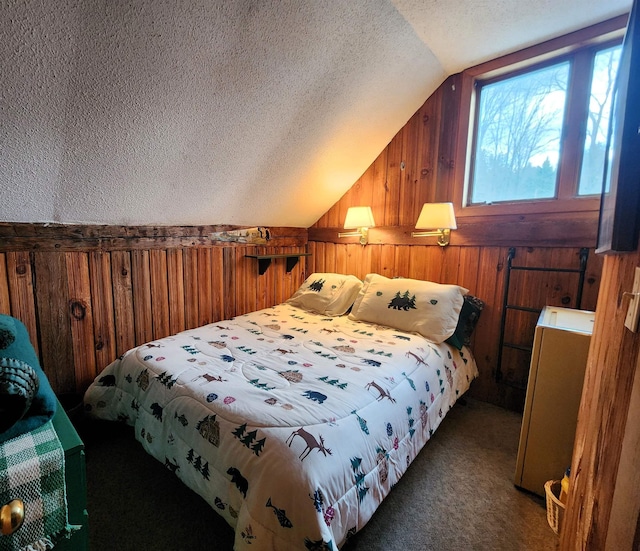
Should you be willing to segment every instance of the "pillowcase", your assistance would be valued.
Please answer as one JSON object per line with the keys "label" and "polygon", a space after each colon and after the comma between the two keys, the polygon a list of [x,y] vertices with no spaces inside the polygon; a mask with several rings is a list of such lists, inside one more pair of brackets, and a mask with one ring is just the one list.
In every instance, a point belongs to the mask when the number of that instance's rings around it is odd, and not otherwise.
{"label": "pillowcase", "polygon": [[349,317],[353,320],[364,321],[392,327],[402,331],[417,333],[436,343],[442,342],[453,335],[463,303],[463,296],[467,293],[467,289],[454,285],[448,285],[406,278],[392,279],[376,274],[367,274],[364,285],[355,302]]}
{"label": "pillowcase", "polygon": [[481,312],[484,307],[484,302],[476,297],[469,295],[465,295],[463,304],[457,325],[453,335],[445,341],[460,350],[464,345],[469,345],[471,336],[480,316]]}
{"label": "pillowcase", "polygon": [[285,303],[310,311],[330,316],[337,316],[345,314],[353,304],[362,287],[362,281],[355,276],[333,273],[312,273],[300,287]]}

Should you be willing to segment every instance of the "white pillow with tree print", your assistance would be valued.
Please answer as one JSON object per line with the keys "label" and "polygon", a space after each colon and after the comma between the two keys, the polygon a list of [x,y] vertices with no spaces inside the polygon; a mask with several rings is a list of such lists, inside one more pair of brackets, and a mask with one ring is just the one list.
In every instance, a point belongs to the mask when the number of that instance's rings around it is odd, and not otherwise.
{"label": "white pillow with tree print", "polygon": [[463,297],[469,291],[463,287],[406,278],[392,279],[376,274],[368,274],[349,315],[349,319],[368,322],[395,328],[402,331],[420,334],[432,342],[439,343],[450,337],[455,331],[463,303]]}
{"label": "white pillow with tree print", "polygon": [[355,276],[333,273],[312,273],[286,303],[296,306],[305,310],[330,316],[337,316],[345,314],[353,304],[362,286],[362,281]]}

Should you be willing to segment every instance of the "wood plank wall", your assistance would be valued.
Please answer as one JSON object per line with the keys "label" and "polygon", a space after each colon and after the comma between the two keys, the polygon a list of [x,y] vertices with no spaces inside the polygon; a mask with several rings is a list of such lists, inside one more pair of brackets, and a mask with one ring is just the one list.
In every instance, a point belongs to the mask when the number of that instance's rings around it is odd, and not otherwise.
{"label": "wood plank wall", "polygon": [[640,334],[629,331],[624,325],[630,299],[624,295],[632,289],[636,268],[640,263],[640,248],[634,253],[608,255],[604,261],[603,276],[579,413],[571,470],[571,485],[561,533],[560,550],[568,551],[640,549],[640,488],[637,459],[640,454],[640,425],[637,421],[640,410],[639,378],[640,374]]}
{"label": "wood plank wall", "polygon": [[[576,269],[580,268],[580,249],[586,247],[589,251],[581,309],[595,310],[602,269],[603,258],[594,254],[598,212],[505,215],[497,217],[458,216],[458,229],[452,232],[451,244],[444,248],[437,246],[434,238],[411,238],[423,202],[452,201],[464,172],[460,165],[459,117],[466,112],[459,93],[462,87],[462,75],[453,75],[419,109],[354,185],[309,231],[309,248],[308,271],[333,271],[353,274],[363,279],[369,271],[392,277],[408,277],[462,285],[486,304],[475,333],[473,346],[481,376],[472,386],[470,395],[511,409],[522,410],[529,365],[529,352],[505,349],[501,370],[502,378],[498,383],[497,365],[507,256],[510,247],[515,247],[514,266],[545,267]],[[547,305],[577,307],[578,278],[577,274],[513,271],[508,299],[509,304],[537,308]],[[377,226],[369,230],[371,244],[360,246],[355,238],[338,239],[348,206],[371,205]],[[509,312],[504,340],[527,347],[532,344],[537,314]]]}
{"label": "wood plank wall", "polygon": [[257,261],[244,254],[274,254],[306,252],[306,230],[298,228],[271,228],[272,238],[266,246],[210,241],[208,234],[230,227],[164,227],[50,226],[26,224],[0,224],[0,311],[18,318],[26,325],[45,372],[58,394],[82,392],[103,368],[131,347],[181,331],[286,301],[305,279],[305,264],[301,261],[287,274],[284,261],[276,259],[264,275],[258,275]]}
{"label": "wood plank wall", "polygon": [[[515,349],[506,349],[502,364],[502,380],[497,382],[497,361],[499,350],[499,337],[508,247],[483,247],[383,245],[338,244],[309,241],[309,272],[332,272],[349,273],[364,279],[367,273],[377,273],[390,277],[406,277],[461,285],[486,303],[480,321],[474,333],[472,348],[479,366],[480,376],[473,384],[470,394],[477,398],[519,411],[523,406],[529,365],[530,353]],[[512,271],[512,282],[510,286],[509,304],[534,308],[550,305],[575,308],[578,276],[572,273],[559,273]],[[580,262],[580,248],[516,248],[515,266],[541,266],[577,269]],[[525,347],[532,345],[537,313],[510,311],[506,326],[505,340]],[[602,260],[590,250],[581,308],[595,311]]]}

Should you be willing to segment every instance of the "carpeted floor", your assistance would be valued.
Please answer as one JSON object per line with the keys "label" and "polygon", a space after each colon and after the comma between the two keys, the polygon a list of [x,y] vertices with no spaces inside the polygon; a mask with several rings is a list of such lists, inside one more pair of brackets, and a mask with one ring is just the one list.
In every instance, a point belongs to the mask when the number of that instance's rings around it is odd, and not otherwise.
{"label": "carpeted floor", "polygon": [[[481,551],[556,550],[558,538],[547,524],[543,499],[514,488],[513,479],[521,419],[521,415],[468,398],[465,404],[456,405],[365,528],[357,534],[343,547],[343,551],[370,550],[434,551],[473,550]],[[132,429],[116,424],[81,421],[77,424],[86,446],[91,551],[160,550],[164,551],[201,550],[231,551],[233,547],[233,530],[198,496],[189,490],[161,464],[146,454],[134,439]]]}

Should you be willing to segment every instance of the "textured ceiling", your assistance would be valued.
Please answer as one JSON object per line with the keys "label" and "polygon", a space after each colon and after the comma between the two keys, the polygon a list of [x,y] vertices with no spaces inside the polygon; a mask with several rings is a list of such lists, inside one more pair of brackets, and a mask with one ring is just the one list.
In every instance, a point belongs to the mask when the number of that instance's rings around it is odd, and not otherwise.
{"label": "textured ceiling", "polygon": [[631,0],[392,0],[285,0],[221,1],[116,0],[56,1],[4,0],[0,5],[0,221],[128,224],[214,224],[310,226],[351,186],[408,119],[449,74],[502,54],[620,14],[630,9]]}

